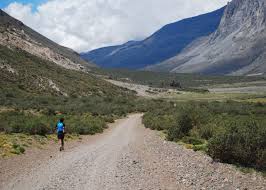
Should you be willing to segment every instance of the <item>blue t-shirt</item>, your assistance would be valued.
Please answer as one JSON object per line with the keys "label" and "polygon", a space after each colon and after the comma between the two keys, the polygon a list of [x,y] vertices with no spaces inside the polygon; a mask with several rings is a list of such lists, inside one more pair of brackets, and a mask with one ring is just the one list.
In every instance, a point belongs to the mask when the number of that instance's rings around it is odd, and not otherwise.
{"label": "blue t-shirt", "polygon": [[57,132],[63,132],[64,130],[64,123],[60,122],[58,122],[57,125]]}

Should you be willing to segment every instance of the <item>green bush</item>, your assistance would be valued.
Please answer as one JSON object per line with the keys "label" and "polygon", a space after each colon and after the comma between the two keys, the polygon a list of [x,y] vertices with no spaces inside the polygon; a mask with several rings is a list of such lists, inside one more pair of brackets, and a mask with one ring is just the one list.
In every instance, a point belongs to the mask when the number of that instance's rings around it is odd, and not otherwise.
{"label": "green bush", "polygon": [[198,145],[194,145],[193,148],[194,151],[200,151],[207,152],[208,148],[208,145],[206,144],[200,144]]}
{"label": "green bush", "polygon": [[11,153],[15,154],[19,154],[17,155],[22,154],[25,152],[25,148],[24,148],[21,146],[17,144],[14,144],[12,145],[13,149],[11,152]]}
{"label": "green bush", "polygon": [[166,115],[162,115],[156,116],[150,113],[151,114],[147,113],[149,114],[145,114],[143,118],[143,122],[147,128],[149,128],[153,130],[159,130],[159,131],[163,130],[167,130],[173,126],[175,122],[175,120],[173,116]]}
{"label": "green bush", "polygon": [[49,118],[44,116],[37,116],[17,111],[12,111],[10,112],[1,113],[0,116],[0,121],[1,125],[0,129],[2,132],[11,133],[26,133],[32,135],[41,135],[43,136],[52,132],[51,128],[49,127],[48,126],[49,122]]}
{"label": "green bush", "polygon": [[108,116],[102,116],[102,118],[105,122],[110,123],[114,123],[115,121],[115,116],[110,115]]}
{"label": "green bush", "polygon": [[[158,101],[157,106],[153,105],[152,109],[144,115],[143,120],[144,125],[149,128],[159,130],[166,130],[167,139],[171,141],[181,141],[188,144],[193,144],[192,148],[197,151],[198,150],[208,151],[209,155],[224,162],[239,164],[255,167],[259,169],[265,170],[266,144],[266,132],[265,104],[247,103],[230,101],[224,102],[166,102],[162,103]],[[167,120],[163,118],[172,118]],[[256,122],[250,122],[251,120]]]}
{"label": "green bush", "polygon": [[30,121],[26,127],[29,134],[32,135],[38,135],[45,136],[47,134],[51,133],[51,129],[48,126],[41,122],[37,120],[38,121],[34,120],[36,121]]}
{"label": "green bush", "polygon": [[[32,114],[25,111],[12,111],[0,113],[0,132],[11,133],[23,133],[31,135],[39,135],[44,136],[50,134],[54,132],[56,127],[55,126],[58,120],[63,115],[46,115]],[[93,115],[89,113],[83,113],[81,114],[64,114],[65,121],[66,127],[66,132],[69,133],[81,134],[85,135],[90,134],[101,133],[107,127],[106,122],[113,122],[117,116],[109,115]]]}
{"label": "green bush", "polygon": [[258,150],[256,157],[257,157],[256,162],[256,167],[262,170],[266,171],[266,150],[264,147],[264,151],[262,148],[262,150]]}
{"label": "green bush", "polygon": [[196,129],[192,129],[194,130],[191,132],[193,135],[198,137],[202,139],[208,140],[214,136],[216,134],[224,130],[222,126],[221,128],[221,124],[218,124],[214,122],[216,121],[211,121],[213,122],[202,125]]}
{"label": "green bush", "polygon": [[177,124],[169,128],[167,135],[167,139],[171,141],[177,141],[183,138],[183,137],[188,135],[190,131],[193,127],[193,121],[189,114],[190,113],[181,113],[181,115],[179,116]]}
{"label": "green bush", "polygon": [[182,143],[183,142],[187,144],[197,145],[201,145],[205,143],[205,141],[204,140],[193,137],[185,136],[187,137],[183,137],[182,139]]}
{"label": "green bush", "polygon": [[89,114],[84,114],[86,115],[74,116],[73,116],[66,121],[66,131],[69,133],[74,133],[83,135],[87,135],[90,134],[90,135],[103,132],[103,130],[107,127],[105,121],[99,117],[95,117]]}
{"label": "green bush", "polygon": [[265,162],[264,157],[265,159],[266,141],[266,127],[261,127],[255,122],[241,123],[243,124],[234,122],[229,125],[224,132],[216,134],[213,138],[211,138],[209,142],[208,153],[211,156],[216,159],[218,159],[224,162],[244,165],[245,166],[251,166],[256,167],[261,169],[265,168]]}

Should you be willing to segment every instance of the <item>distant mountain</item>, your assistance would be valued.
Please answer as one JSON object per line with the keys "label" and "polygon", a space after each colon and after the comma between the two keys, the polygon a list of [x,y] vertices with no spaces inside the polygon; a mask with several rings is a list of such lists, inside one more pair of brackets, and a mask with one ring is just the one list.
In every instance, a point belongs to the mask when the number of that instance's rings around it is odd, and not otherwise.
{"label": "distant mountain", "polygon": [[0,45],[11,48],[12,49],[17,48],[25,51],[31,54],[46,60],[51,61],[59,65],[69,69],[79,70],[83,70],[89,67],[94,67],[95,65],[90,62],[84,60],[80,58],[79,54],[68,48],[61,46],[50,40],[26,26],[21,22],[15,19],[0,9]]}
{"label": "distant mountain", "polygon": [[90,60],[102,67],[111,68],[119,68],[140,69],[153,64],[159,63],[178,54],[180,51],[197,38],[209,35],[216,30],[219,24],[224,11],[224,7],[220,9],[210,13],[182,20],[165,26],[151,36],[146,39],[142,41],[131,41],[127,43],[122,45],[102,48],[91,51],[86,53],[82,53],[81,57],[85,59]]}
{"label": "distant mountain", "polygon": [[232,0],[227,6],[218,29],[212,34],[207,37],[200,38],[194,41],[183,51],[172,58],[157,65],[147,67],[147,70],[160,71],[166,71],[178,73],[192,73],[213,74],[246,75],[260,75],[266,73],[266,0]]}

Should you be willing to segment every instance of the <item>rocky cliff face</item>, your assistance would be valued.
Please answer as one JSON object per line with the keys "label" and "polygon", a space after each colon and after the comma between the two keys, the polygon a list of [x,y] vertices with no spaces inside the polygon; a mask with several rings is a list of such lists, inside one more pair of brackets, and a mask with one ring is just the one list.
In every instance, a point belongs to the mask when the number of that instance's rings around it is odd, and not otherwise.
{"label": "rocky cliff face", "polygon": [[237,30],[239,30],[243,31],[248,29],[250,30],[249,35],[252,32],[266,28],[265,27],[265,1],[263,0],[235,0],[231,2],[230,2],[227,7],[218,29],[213,36],[214,39],[218,38],[221,39],[226,37],[232,33]]}
{"label": "rocky cliff face", "polygon": [[266,73],[266,0],[233,0],[232,2],[228,3],[220,24],[217,30],[212,34],[206,38],[198,39],[192,43],[182,52],[176,56],[162,63],[152,67],[146,68],[149,70],[161,71],[161,70],[173,72],[184,73],[222,74],[239,75],[247,75],[262,74]]}
{"label": "rocky cliff face", "polygon": [[21,49],[41,58],[55,63],[63,67],[68,69],[79,70],[87,70],[89,66],[94,66],[94,65],[81,59],[77,53],[70,49],[60,46],[43,36],[32,30],[21,22],[13,18],[4,12],[5,11],[0,10],[0,45],[8,47],[12,49],[17,48]]}

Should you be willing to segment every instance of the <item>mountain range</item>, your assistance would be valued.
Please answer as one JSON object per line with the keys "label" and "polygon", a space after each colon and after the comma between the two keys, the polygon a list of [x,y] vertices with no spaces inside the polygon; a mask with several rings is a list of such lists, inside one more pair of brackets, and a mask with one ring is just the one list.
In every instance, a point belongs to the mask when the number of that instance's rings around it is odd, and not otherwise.
{"label": "mountain range", "polygon": [[107,47],[94,50],[86,53],[82,53],[81,57],[87,60],[91,60],[101,67],[113,68],[117,68],[140,69],[153,64],[159,63],[178,54],[181,50],[194,40],[200,37],[208,35],[216,30],[218,26],[224,11],[224,8],[219,9],[219,10],[206,14],[182,20],[165,26],[155,33],[142,41],[130,41],[122,45]]}
{"label": "mountain range", "polygon": [[226,8],[220,24],[216,31],[207,37],[198,39],[192,43],[184,50],[179,54],[157,65],[148,67],[147,70],[160,71],[167,71],[177,73],[198,73],[207,74],[240,75],[260,75],[266,73],[266,0],[234,0],[228,4]]}
{"label": "mountain range", "polygon": [[92,60],[101,67],[140,69],[154,71],[178,73],[196,73],[207,74],[230,75],[261,75],[266,73],[266,33],[265,29],[266,23],[266,0],[231,0],[226,7],[210,13],[187,19],[168,25],[156,32],[150,37],[140,42],[132,42],[117,46],[102,48],[81,54],[83,58]]}

